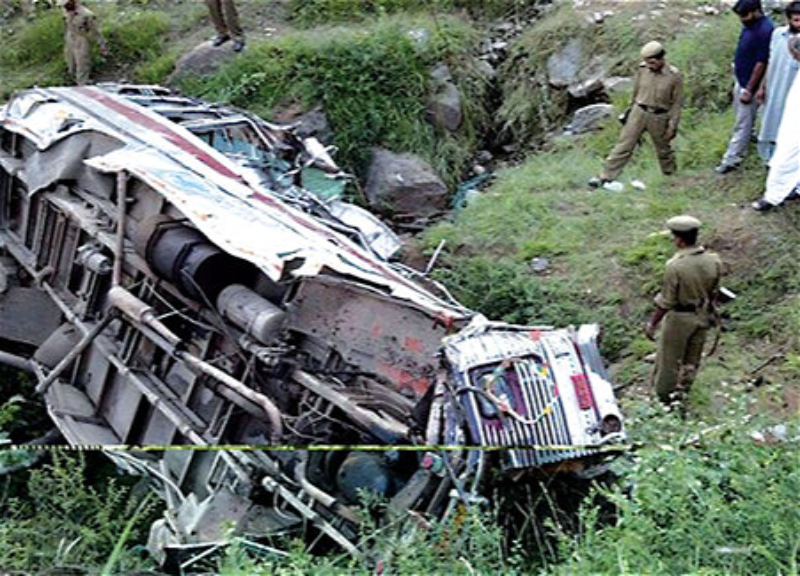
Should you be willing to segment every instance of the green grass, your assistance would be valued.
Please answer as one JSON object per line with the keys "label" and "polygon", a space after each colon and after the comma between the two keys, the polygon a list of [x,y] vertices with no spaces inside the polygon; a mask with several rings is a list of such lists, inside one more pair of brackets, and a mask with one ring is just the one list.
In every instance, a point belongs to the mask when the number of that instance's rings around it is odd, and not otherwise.
{"label": "green grass", "polygon": [[117,66],[134,64],[154,59],[162,55],[165,47],[164,42],[170,27],[170,21],[167,15],[153,11],[142,11],[137,10],[126,12],[114,18],[106,18],[101,28],[111,50],[110,63]]}
{"label": "green grass", "polygon": [[617,504],[618,520],[612,525],[601,525],[594,510],[584,509],[582,529],[577,536],[562,535],[563,562],[552,571],[557,574],[596,573],[797,574],[800,545],[800,537],[794,527],[800,522],[800,511],[790,503],[800,488],[800,453],[797,446],[758,446],[746,435],[734,430],[731,437],[677,449],[649,448],[639,451],[624,470],[626,484],[609,490],[605,496]]}
{"label": "green grass", "polygon": [[393,14],[400,12],[446,12],[462,9],[479,18],[509,18],[523,15],[540,2],[536,0],[289,0],[289,8],[293,21],[299,25],[306,27],[332,23],[363,20],[378,16]]}
{"label": "green grass", "polygon": [[[125,546],[122,534],[136,542],[146,542],[147,531],[156,511],[155,506],[140,503],[147,496],[122,482],[108,476],[109,463],[99,455],[90,455],[91,467],[85,454],[51,451],[52,463],[28,473],[24,498],[19,495],[10,497],[5,490],[0,505],[3,521],[0,525],[0,564],[6,570],[38,573],[51,568],[59,572],[69,567],[100,568],[112,559],[116,570],[123,572],[152,566],[133,543]],[[135,527],[128,524],[131,517],[139,517],[141,521]]]}
{"label": "green grass", "polygon": [[10,27],[4,30],[4,48],[0,53],[0,99],[4,99],[17,90],[34,84],[43,85],[55,85],[63,82],[66,77],[66,67],[63,60],[64,39],[63,34],[63,26],[60,15],[55,12],[49,12],[26,24],[18,27]]}

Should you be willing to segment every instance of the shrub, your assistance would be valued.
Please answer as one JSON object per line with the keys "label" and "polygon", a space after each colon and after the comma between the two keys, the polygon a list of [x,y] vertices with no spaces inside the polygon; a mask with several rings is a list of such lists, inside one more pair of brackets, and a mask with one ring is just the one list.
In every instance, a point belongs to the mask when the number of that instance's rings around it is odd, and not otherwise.
{"label": "shrub", "polygon": [[137,65],[134,71],[134,77],[135,81],[149,84],[156,84],[163,83],[174,69],[177,59],[175,53],[166,53],[152,60],[148,60]]}
{"label": "shrub", "polygon": [[457,9],[465,9],[478,18],[510,17],[523,14],[540,4],[540,0],[423,0],[419,1],[409,0],[290,0],[289,7],[293,20],[302,26],[307,26],[365,19],[379,15],[396,13],[402,11],[451,11]]}
{"label": "shrub", "polygon": [[[81,452],[60,452],[52,451],[52,463],[30,473],[26,498],[14,497],[0,501],[0,511],[4,519],[0,529],[0,564],[6,570],[20,570],[28,572],[40,572],[46,569],[78,565],[83,568],[100,568],[111,555],[122,534],[128,534],[133,542],[145,541],[150,518],[156,513],[155,506],[139,507],[144,497],[114,478],[99,481],[109,465],[98,455],[88,456]],[[116,566],[121,572],[146,565],[143,559],[129,546],[123,554],[115,553]],[[94,461],[91,471],[87,468],[87,457]],[[129,526],[132,518],[138,520],[133,527]]]}
{"label": "shrub", "polygon": [[121,18],[108,18],[102,22],[102,28],[110,49],[110,58],[116,65],[133,63],[147,59],[153,59],[162,55],[164,41],[170,27],[169,17],[159,12],[151,11],[136,11],[124,14]]}
{"label": "shrub", "polygon": [[5,61],[8,65],[19,66],[40,65],[62,60],[64,47],[64,28],[61,16],[58,12],[49,12],[40,15],[28,25],[21,28],[16,36],[11,38],[0,54],[0,61]]}
{"label": "shrub", "polygon": [[617,505],[618,519],[613,526],[601,525],[594,510],[584,509],[582,530],[577,537],[563,536],[561,549],[565,562],[555,572],[564,574],[587,573],[739,573],[762,574],[795,573],[800,555],[800,539],[796,527],[800,521],[800,512],[796,506],[785,504],[792,501],[800,488],[797,446],[757,446],[747,435],[734,431],[731,436],[676,449],[652,447],[639,451],[626,471],[625,482],[605,493]]}

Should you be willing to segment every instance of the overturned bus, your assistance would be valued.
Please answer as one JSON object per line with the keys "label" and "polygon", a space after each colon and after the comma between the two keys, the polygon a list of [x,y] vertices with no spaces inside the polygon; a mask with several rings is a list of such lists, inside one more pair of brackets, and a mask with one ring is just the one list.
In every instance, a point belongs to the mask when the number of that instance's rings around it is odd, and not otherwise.
{"label": "overturned bus", "polygon": [[256,537],[310,525],[355,555],[359,517],[354,508],[363,489],[380,494],[394,513],[445,517],[459,502],[479,499],[492,478],[561,467],[590,468],[624,437],[623,420],[597,348],[598,326],[562,329],[493,323],[451,299],[446,290],[416,271],[391,260],[401,243],[373,214],[341,200],[342,173],[319,141],[298,138],[292,127],[272,124],[247,113],[181,96],[159,87],[112,84],[87,87],[32,89],[18,94],[0,109],[0,361],[30,371],[50,416],[68,444],[110,447],[107,454],[124,470],[148,476],[167,504],[168,513],[151,528],[151,546],[157,555],[220,541],[231,522],[239,533]]}

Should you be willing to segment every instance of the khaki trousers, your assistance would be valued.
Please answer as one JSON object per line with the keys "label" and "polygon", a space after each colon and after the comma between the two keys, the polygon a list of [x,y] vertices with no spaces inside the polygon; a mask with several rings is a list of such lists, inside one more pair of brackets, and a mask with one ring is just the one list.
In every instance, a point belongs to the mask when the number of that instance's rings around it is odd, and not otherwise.
{"label": "khaki trousers", "polygon": [[706,315],[692,312],[681,312],[669,311],[665,317],[658,345],[654,378],[656,392],[660,400],[667,402],[672,401],[674,393],[683,394],[687,393],[697,372],[701,359],[704,345],[710,324]]}
{"label": "khaki trousers", "polygon": [[244,34],[239,22],[238,14],[236,9],[234,0],[206,0],[212,21],[218,34],[222,36],[227,36],[231,37],[235,40],[243,40]]}
{"label": "khaki trousers", "polygon": [[89,82],[91,69],[91,46],[87,38],[80,37],[74,37],[66,41],[65,48],[65,57],[69,73],[73,78],[77,85],[84,85]]}
{"label": "khaki trousers", "polygon": [[675,156],[670,143],[665,137],[669,121],[668,113],[658,114],[644,111],[637,105],[633,105],[626,123],[623,127],[618,141],[606,161],[601,178],[611,180],[615,179],[629,160],[643,132],[648,132],[653,142],[661,169],[664,174],[671,174],[675,172],[676,168]]}

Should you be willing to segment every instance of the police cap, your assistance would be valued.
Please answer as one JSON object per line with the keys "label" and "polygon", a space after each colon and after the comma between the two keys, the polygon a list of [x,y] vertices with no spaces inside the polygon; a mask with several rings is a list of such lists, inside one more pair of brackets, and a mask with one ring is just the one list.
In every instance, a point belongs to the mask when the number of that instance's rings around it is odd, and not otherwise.
{"label": "police cap", "polygon": [[669,219],[666,224],[669,230],[673,232],[687,232],[701,228],[701,222],[697,219],[691,216],[685,215],[680,215]]}
{"label": "police cap", "polygon": [[665,54],[665,50],[662,44],[656,41],[651,41],[644,45],[641,49],[640,54],[643,59],[660,57]]}

